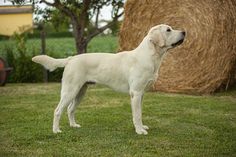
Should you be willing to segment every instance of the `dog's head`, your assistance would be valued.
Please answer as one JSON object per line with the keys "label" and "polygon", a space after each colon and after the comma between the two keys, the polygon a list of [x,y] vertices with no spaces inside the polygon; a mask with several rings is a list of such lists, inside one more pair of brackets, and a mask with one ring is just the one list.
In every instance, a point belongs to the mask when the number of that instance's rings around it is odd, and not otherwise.
{"label": "dog's head", "polygon": [[151,28],[148,34],[149,40],[155,47],[158,46],[160,48],[164,48],[168,49],[173,48],[183,43],[185,36],[185,31],[175,30],[170,27],[170,26],[163,24],[159,25],[158,25]]}

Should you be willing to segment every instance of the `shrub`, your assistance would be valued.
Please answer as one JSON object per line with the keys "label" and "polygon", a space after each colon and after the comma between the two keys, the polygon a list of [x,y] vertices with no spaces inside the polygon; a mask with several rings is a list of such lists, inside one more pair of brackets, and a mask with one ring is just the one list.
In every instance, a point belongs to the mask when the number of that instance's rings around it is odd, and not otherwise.
{"label": "shrub", "polygon": [[[9,82],[19,83],[22,82],[42,82],[43,80],[43,68],[41,65],[33,63],[31,60],[32,57],[38,54],[37,52],[34,52],[29,53],[26,47],[27,37],[27,35],[14,35],[13,39],[10,40],[14,40],[14,45],[16,45],[15,49],[13,45],[5,45],[4,47],[4,51],[3,56],[6,60],[7,61],[9,66],[14,68],[9,77],[8,83]],[[60,81],[61,79],[62,73],[62,69],[59,69],[54,72],[49,74],[49,81]],[[49,55],[53,56],[55,55],[51,54]],[[37,50],[33,49],[33,51]]]}
{"label": "shrub", "polygon": [[32,56],[26,55],[27,53],[22,52],[24,51],[16,51],[19,53],[15,53],[12,48],[12,47],[5,46],[5,53],[6,51],[5,57],[10,67],[13,67],[13,71],[11,73],[9,77],[9,82],[42,82],[43,78],[43,69],[38,65],[34,64],[33,65],[31,60]]}

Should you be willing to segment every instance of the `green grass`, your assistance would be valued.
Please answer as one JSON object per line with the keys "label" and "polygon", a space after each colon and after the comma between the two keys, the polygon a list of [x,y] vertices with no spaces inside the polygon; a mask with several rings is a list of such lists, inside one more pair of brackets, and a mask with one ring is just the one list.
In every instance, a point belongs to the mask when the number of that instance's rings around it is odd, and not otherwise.
{"label": "green grass", "polygon": [[[74,38],[47,38],[46,41],[46,50],[48,54],[52,53],[62,57],[64,56],[75,55],[76,53]],[[93,38],[89,44],[88,47],[88,52],[107,52],[107,53],[111,52],[115,53],[118,49],[118,38],[114,36],[98,36],[94,38]],[[27,42],[27,47],[30,53],[31,52],[35,52],[39,54],[41,52],[40,47],[41,49],[40,43],[40,39],[28,39]],[[0,55],[4,53],[4,48],[7,44],[9,47],[13,47],[16,48],[15,42],[12,40],[1,40],[0,43]]]}
{"label": "green grass", "polygon": [[93,156],[111,157],[115,156],[138,157],[168,157],[179,156],[190,157],[195,156],[202,157],[204,156],[209,157],[224,156],[231,157],[236,156],[236,94],[235,90],[227,94],[223,93],[212,96],[191,96],[174,94],[154,93],[146,93],[144,97],[143,110],[143,122],[150,127],[149,133],[147,136],[135,134],[132,122],[130,104],[128,95],[114,92],[106,87],[100,86],[91,86],[88,91],[81,105],[76,112],[76,118],[82,127],[78,129],[69,127],[67,116],[64,112],[61,122],[61,128],[63,132],[60,134],[52,134],[52,126],[53,112],[59,100],[60,84],[56,83],[49,84],[7,84],[7,86],[0,88],[0,156],[68,156],[95,157]]}

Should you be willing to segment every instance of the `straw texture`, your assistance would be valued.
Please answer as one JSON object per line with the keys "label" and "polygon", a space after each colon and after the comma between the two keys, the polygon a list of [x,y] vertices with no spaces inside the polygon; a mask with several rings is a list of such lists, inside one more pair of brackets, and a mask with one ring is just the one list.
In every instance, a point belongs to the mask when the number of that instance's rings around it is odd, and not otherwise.
{"label": "straw texture", "polygon": [[154,85],[153,90],[197,94],[202,94],[211,93],[223,88],[227,88],[235,82],[236,66],[236,0],[127,0],[125,7],[125,16],[124,21],[121,27],[119,39],[120,46],[120,50],[130,50],[135,48],[141,41],[151,27],[158,24],[164,23],[169,25],[176,29],[184,29],[187,33],[185,42],[180,46],[174,49],[170,50],[166,57],[162,63],[159,73],[159,77]]}

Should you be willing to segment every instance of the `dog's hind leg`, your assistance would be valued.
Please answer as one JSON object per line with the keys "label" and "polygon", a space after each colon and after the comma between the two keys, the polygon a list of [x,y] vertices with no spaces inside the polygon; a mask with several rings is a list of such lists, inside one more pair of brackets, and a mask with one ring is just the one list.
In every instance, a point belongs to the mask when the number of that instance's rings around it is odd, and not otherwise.
{"label": "dog's hind leg", "polygon": [[57,107],[54,112],[53,128],[53,132],[56,133],[60,133],[61,131],[59,128],[59,120],[60,122],[61,115],[65,107],[68,106],[71,101],[71,98],[67,98],[67,97],[65,94],[63,97],[62,95],[59,103]]}
{"label": "dog's hind leg", "polygon": [[85,94],[87,89],[87,84],[85,83],[81,88],[77,95],[73,101],[68,107],[67,110],[69,121],[71,127],[77,127],[77,128],[81,127],[80,125],[75,122],[75,112],[76,106],[78,106]]}
{"label": "dog's hind leg", "polygon": [[59,123],[61,116],[62,113],[65,107],[67,107],[75,98],[78,92],[82,86],[83,84],[75,86],[74,85],[71,81],[70,83],[64,82],[62,80],[62,84],[61,97],[60,101],[57,107],[54,112],[53,128],[53,132],[56,133],[58,133],[62,131],[59,128]]}

